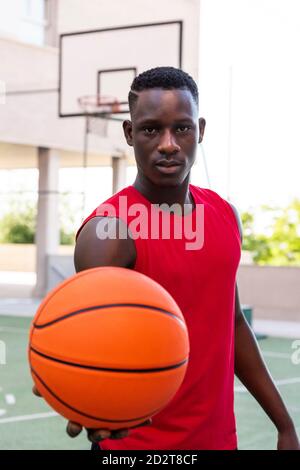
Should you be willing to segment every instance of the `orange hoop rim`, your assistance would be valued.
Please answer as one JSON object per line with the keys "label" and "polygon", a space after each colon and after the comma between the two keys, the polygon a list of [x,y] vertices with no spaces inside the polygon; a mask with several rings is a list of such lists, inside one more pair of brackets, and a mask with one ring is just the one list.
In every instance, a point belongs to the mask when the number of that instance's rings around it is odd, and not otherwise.
{"label": "orange hoop rim", "polygon": [[96,94],[98,95],[84,95],[78,98],[78,103],[82,110],[87,114],[112,114],[120,112],[121,107],[118,98],[112,96],[106,95],[102,95]]}

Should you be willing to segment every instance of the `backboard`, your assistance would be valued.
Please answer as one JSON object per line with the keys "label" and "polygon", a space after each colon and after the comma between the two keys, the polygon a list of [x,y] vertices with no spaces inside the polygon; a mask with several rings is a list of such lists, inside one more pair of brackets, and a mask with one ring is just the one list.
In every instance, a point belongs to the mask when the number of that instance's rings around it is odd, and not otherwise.
{"label": "backboard", "polygon": [[169,21],[167,22],[141,24],[63,34],[60,37],[59,86],[59,116],[63,118],[82,116],[86,115],[78,100],[82,97],[96,95],[115,97],[119,103],[118,112],[113,112],[113,118],[126,119],[129,111],[128,102],[128,93],[134,77],[145,70],[159,66],[172,66],[181,68],[182,60],[183,21]]}

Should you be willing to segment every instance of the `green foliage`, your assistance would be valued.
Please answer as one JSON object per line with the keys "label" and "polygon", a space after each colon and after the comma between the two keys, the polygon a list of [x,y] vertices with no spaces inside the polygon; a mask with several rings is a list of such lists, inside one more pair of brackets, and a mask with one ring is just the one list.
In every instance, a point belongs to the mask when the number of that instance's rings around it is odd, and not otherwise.
{"label": "green foliage", "polygon": [[12,211],[8,213],[3,216],[0,222],[0,241],[3,243],[23,243],[27,244],[34,243],[35,231],[36,209],[32,204],[27,204],[22,208],[18,208],[13,204]]}
{"label": "green foliage", "polygon": [[[241,214],[244,235],[243,240],[243,249],[252,252],[252,257],[254,262],[260,265],[279,265],[300,266],[300,200],[295,199],[285,208],[274,208],[266,206],[260,207],[267,219],[271,221],[268,227],[268,234],[258,232],[255,228],[255,215],[250,211]],[[3,216],[0,222],[0,242],[5,243],[34,243],[36,224],[36,213],[37,209],[36,204],[16,201],[11,204],[11,210]],[[75,239],[74,228],[75,224],[74,215],[75,212],[70,209],[70,205],[66,198],[62,197],[60,201],[60,214],[61,224],[60,233],[60,243],[64,245],[69,245],[73,244]]]}
{"label": "green foliage", "polygon": [[73,201],[68,194],[62,193],[60,194],[59,207],[60,229],[60,245],[73,245],[75,242],[75,233],[74,228],[77,224],[76,223],[74,214],[75,212]]}
{"label": "green foliage", "polygon": [[75,234],[72,232],[67,232],[63,229],[60,229],[60,244],[63,245],[73,245],[75,241]]}
{"label": "green foliage", "polygon": [[[17,203],[12,201],[10,211],[4,215],[0,221],[0,243],[9,243],[32,244],[35,240],[36,224],[37,206],[33,203]],[[65,245],[70,245],[74,244],[75,237],[74,230],[72,230],[72,219],[69,215],[71,211],[64,204],[62,213],[61,214],[61,218],[65,223],[61,224],[60,233],[60,244]]]}
{"label": "green foliage", "polygon": [[270,234],[259,233],[255,232],[254,225],[255,219],[253,213],[247,211],[241,215],[244,229],[244,236],[243,249],[252,252],[254,262],[260,265],[266,265],[264,264],[279,266],[287,265],[292,266],[300,266],[300,200],[295,199],[285,208],[274,208],[266,206],[262,206],[263,213],[269,218],[273,220],[269,227],[268,227]]}

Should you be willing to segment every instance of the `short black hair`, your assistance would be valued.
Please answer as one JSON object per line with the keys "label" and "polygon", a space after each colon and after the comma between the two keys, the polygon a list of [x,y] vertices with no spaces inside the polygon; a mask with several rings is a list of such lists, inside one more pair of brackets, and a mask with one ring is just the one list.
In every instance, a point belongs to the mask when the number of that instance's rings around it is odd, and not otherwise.
{"label": "short black hair", "polygon": [[185,89],[190,91],[196,104],[198,107],[199,97],[197,85],[191,76],[182,70],[180,69],[168,66],[158,67],[147,70],[136,76],[131,85],[131,88],[129,92],[128,99],[131,114],[138,98],[138,96],[135,92],[143,91],[148,89],[159,88],[168,90],[175,89]]}

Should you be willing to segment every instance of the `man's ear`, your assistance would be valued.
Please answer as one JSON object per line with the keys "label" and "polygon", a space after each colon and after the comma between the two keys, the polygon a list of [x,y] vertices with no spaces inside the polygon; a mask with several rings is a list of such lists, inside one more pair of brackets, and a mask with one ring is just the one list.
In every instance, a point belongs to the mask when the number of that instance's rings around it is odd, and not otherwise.
{"label": "man's ear", "polygon": [[206,124],[206,122],[204,118],[199,118],[198,124],[199,126],[199,138],[198,143],[201,143],[203,139],[204,132]]}
{"label": "man's ear", "polygon": [[125,120],[123,123],[123,129],[126,140],[129,146],[133,146],[132,129],[132,122],[128,120]]}

